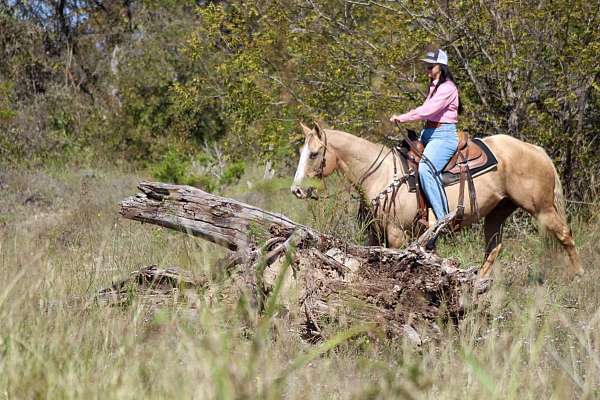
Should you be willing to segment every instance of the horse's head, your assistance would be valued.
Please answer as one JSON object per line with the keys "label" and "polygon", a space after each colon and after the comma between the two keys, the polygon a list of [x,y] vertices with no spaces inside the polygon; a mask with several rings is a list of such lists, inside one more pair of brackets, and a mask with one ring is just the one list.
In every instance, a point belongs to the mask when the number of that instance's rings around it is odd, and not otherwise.
{"label": "horse's head", "polygon": [[326,133],[316,123],[314,129],[310,129],[301,123],[305,138],[304,144],[301,149],[299,162],[291,189],[292,193],[297,197],[302,199],[308,197],[313,193],[313,189],[305,190],[301,187],[302,182],[305,177],[315,177],[324,178],[331,174],[337,168],[337,161],[335,153],[332,148],[328,144],[328,139]]}

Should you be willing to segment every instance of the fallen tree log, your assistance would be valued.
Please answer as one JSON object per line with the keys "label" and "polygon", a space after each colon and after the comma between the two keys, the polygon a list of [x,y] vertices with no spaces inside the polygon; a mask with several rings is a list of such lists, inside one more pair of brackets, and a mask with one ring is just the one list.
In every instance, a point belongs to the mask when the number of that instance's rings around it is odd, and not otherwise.
{"label": "fallen tree log", "polygon": [[280,276],[284,295],[282,301],[306,338],[319,339],[326,335],[322,328],[322,321],[340,321],[359,320],[385,332],[389,336],[404,335],[419,344],[422,336],[416,332],[435,327],[435,321],[446,318],[457,320],[463,315],[465,307],[464,299],[471,295],[476,284],[478,293],[488,288],[478,280],[475,269],[461,270],[456,261],[445,259],[424,250],[423,245],[452,220],[453,214],[447,216],[405,249],[389,249],[380,247],[355,245],[296,223],[285,217],[235,200],[214,195],[193,187],[160,183],[141,182],[138,187],[142,192],[121,202],[120,212],[123,217],[182,231],[224,246],[233,251],[228,263],[232,271],[251,292],[259,309]]}

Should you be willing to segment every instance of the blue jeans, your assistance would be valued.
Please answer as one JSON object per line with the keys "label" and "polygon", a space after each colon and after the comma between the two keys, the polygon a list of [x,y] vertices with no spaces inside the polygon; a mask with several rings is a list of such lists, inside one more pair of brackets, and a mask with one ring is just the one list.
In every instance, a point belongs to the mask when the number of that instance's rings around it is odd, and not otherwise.
{"label": "blue jeans", "polygon": [[441,172],[448,162],[456,150],[458,143],[455,124],[444,124],[437,128],[432,128],[424,129],[421,133],[421,140],[425,146],[424,153],[425,157],[435,166],[435,171],[423,160],[420,161],[419,168],[419,173],[421,184],[437,220],[442,218],[449,212],[447,198],[441,182]]}

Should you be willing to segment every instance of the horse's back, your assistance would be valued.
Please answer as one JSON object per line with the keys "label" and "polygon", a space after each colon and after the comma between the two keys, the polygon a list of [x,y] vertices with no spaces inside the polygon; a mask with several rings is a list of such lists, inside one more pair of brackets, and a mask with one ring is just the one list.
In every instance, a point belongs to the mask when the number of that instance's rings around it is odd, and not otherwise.
{"label": "horse's back", "polygon": [[546,152],[542,147],[529,143],[508,135],[502,134],[497,134],[482,139],[485,144],[488,145],[496,157],[502,162],[510,166],[517,167],[523,165],[527,165],[539,167],[552,167],[552,161]]}
{"label": "horse's back", "polygon": [[542,147],[528,143],[508,135],[499,135],[488,136],[484,140],[498,160],[497,172],[499,181],[501,181],[505,193],[518,205],[532,212],[541,205],[552,205],[556,174],[556,170],[550,157]]}

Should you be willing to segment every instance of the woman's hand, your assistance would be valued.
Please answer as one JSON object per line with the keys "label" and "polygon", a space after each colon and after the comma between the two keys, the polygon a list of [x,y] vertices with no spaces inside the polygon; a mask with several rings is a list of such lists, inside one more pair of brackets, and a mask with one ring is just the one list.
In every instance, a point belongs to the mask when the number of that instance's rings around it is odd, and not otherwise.
{"label": "woman's hand", "polygon": [[392,115],[391,119],[390,117],[390,122],[394,123],[395,122],[399,122],[399,123],[403,122],[400,117],[399,115]]}

